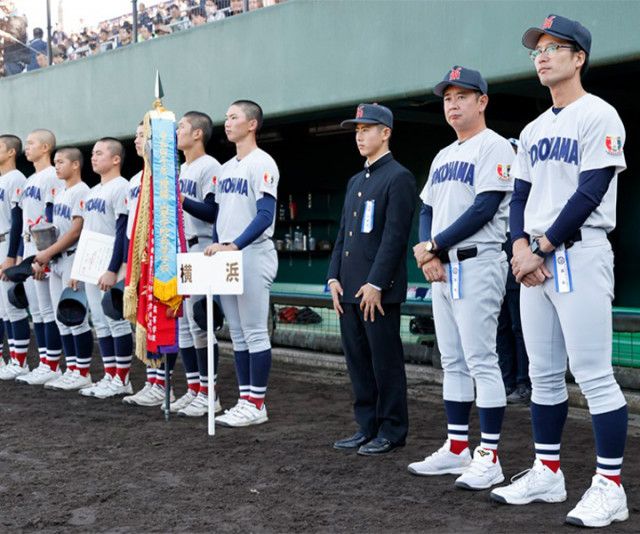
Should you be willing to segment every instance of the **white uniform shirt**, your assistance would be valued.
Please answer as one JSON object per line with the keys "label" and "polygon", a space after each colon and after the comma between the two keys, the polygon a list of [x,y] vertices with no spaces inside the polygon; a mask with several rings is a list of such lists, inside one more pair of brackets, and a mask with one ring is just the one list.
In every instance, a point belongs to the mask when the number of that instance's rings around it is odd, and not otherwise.
{"label": "white uniform shirt", "polygon": [[427,181],[420,195],[422,201],[433,208],[431,236],[434,237],[453,223],[473,204],[477,195],[484,192],[495,191],[507,193],[493,218],[473,235],[454,245],[455,248],[463,248],[481,244],[503,243],[506,239],[510,194],[513,189],[513,180],[510,175],[510,167],[515,156],[510,142],[488,128],[461,143],[456,141],[439,152],[432,163]]}
{"label": "white uniform shirt", "polygon": [[27,232],[29,227],[37,222],[39,218],[45,219],[45,210],[47,202],[53,204],[55,195],[66,187],[63,180],[58,179],[54,167],[50,166],[42,170],[31,175],[27,180],[19,200],[19,204],[23,211],[23,233]]}
{"label": "white uniform shirt", "polygon": [[[257,212],[256,202],[267,193],[277,199],[277,189],[279,178],[278,168],[273,158],[258,147],[240,161],[235,156],[222,166],[220,178],[212,185],[219,208],[216,224],[218,238],[221,243],[231,242],[239,237],[256,216]],[[258,243],[272,237],[275,225],[275,221],[253,242]]]}
{"label": "white uniform shirt", "polygon": [[[57,234],[59,238],[70,230],[72,225],[72,219],[75,217],[84,217],[84,210],[86,198],[90,190],[89,186],[85,182],[80,182],[69,188],[66,188],[56,194],[53,206],[53,223],[57,229]],[[71,250],[75,249],[76,243],[70,247]]]}
{"label": "white uniform shirt", "polygon": [[130,241],[131,238],[136,212],[138,200],[140,192],[141,184],[142,171],[140,171],[129,180],[129,189],[127,199],[128,210],[129,214],[127,223],[126,236]]}
{"label": "white uniform shirt", "polygon": [[0,234],[5,234],[10,231],[11,225],[11,210],[18,203],[25,186],[26,178],[23,173],[18,170],[12,170],[0,177]]}
{"label": "white uniform shirt", "polygon": [[83,230],[85,229],[108,235],[115,236],[116,230],[116,222],[119,216],[128,213],[127,198],[129,190],[129,183],[124,177],[117,177],[109,181],[105,184],[100,183],[92,188],[87,196],[85,205]]}
{"label": "white uniform shirt", "polygon": [[[180,175],[179,180],[181,193],[194,200],[202,202],[207,194],[212,191],[212,184],[217,181],[221,174],[222,167],[216,159],[206,154],[189,163],[182,163],[180,170]],[[184,220],[185,234],[187,239],[194,237],[211,237],[212,233],[212,224],[203,221],[195,217],[184,211]]]}
{"label": "white uniform shirt", "polygon": [[543,235],[553,223],[577,188],[581,172],[615,166],[615,174],[601,203],[588,217],[584,226],[604,229],[608,233],[616,226],[617,175],[626,168],[624,153],[625,130],[619,116],[613,107],[595,95],[587,94],[569,105],[556,115],[551,108],[525,127],[521,134],[518,155],[512,171],[514,178],[532,183],[524,214],[524,229],[529,235],[538,236]]}

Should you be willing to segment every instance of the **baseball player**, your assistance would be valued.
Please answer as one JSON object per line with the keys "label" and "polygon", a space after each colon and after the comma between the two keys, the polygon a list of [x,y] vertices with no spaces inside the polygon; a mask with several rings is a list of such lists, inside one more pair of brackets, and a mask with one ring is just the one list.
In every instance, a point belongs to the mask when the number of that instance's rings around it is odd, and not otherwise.
{"label": "baseball player", "polygon": [[[64,188],[64,183],[57,178],[55,169],[51,164],[51,159],[56,143],[55,135],[51,131],[44,129],[38,129],[30,133],[27,138],[25,152],[27,159],[34,165],[35,173],[28,178],[19,200],[23,215],[22,228],[24,244],[24,257],[30,257],[38,252],[30,233],[30,227],[43,220],[51,222],[54,198],[57,192]],[[40,355],[40,364],[32,371],[17,378],[18,381],[33,385],[42,385],[58,378],[61,374],[58,366],[62,350],[62,345],[50,297],[48,271],[43,267],[35,263],[33,265],[34,276],[24,283]]]}
{"label": "baseball player", "polygon": [[271,347],[267,326],[270,288],[277,272],[278,260],[273,242],[274,220],[279,172],[274,159],[256,145],[256,135],[262,124],[263,115],[260,105],[248,100],[238,100],[228,108],[224,124],[227,137],[236,147],[236,156],[224,164],[215,187],[215,201],[218,207],[216,222],[217,241],[205,249],[205,254],[211,255],[219,251],[242,250],[244,267],[244,294],[236,296],[221,296],[221,303],[228,323],[233,345],[240,398],[235,406],[215,419],[222,426],[237,427],[264,423],[269,419],[264,402],[271,362]]}
{"label": "baseball player", "polygon": [[[177,145],[179,150],[183,152],[185,160],[180,169],[180,181],[181,201],[183,206],[185,234],[189,252],[201,252],[212,243],[213,228],[212,223],[215,217],[214,183],[221,174],[221,165],[217,160],[205,152],[205,148],[212,135],[213,125],[211,118],[203,112],[190,111],[180,119],[177,129]],[[179,320],[179,343],[188,386],[186,394],[176,401],[170,409],[182,416],[199,417],[208,413],[207,332],[199,328],[194,319],[193,306],[194,298],[187,298],[184,303],[184,314]],[[214,366],[217,370],[218,354],[218,344],[214,336]],[[215,409],[217,414],[221,410],[220,400],[216,397]],[[212,378],[216,384],[216,375]]]}
{"label": "baseball player", "polygon": [[[156,406],[163,405],[165,398],[165,370],[167,366],[163,363],[158,369],[148,365],[146,369],[146,380],[143,388],[135,394],[123,397],[123,403],[141,406]],[[126,235],[123,252],[123,259],[128,257],[129,242],[131,238],[140,191],[142,174],[142,169],[130,179],[127,201],[129,213],[127,222]],[[141,121],[137,127],[134,142],[136,153],[141,159],[144,155],[144,130],[143,125]],[[164,358],[168,361],[171,374],[176,360],[177,354],[166,354]],[[171,409],[173,410],[174,393],[171,392]]]}
{"label": "baseball player", "polygon": [[[22,221],[22,211],[18,204],[19,196],[24,188],[26,178],[16,167],[16,159],[22,150],[22,141],[16,136],[7,134],[0,136],[0,258],[2,262],[0,269],[5,269],[14,265],[19,246]],[[26,361],[27,351],[30,335],[27,310],[18,309],[9,302],[7,292],[13,284],[3,278],[0,282],[0,315],[8,340],[10,352],[10,359],[9,364],[0,366],[0,380],[11,380],[28,372]]]}
{"label": "baseball player", "polygon": [[[81,395],[104,398],[133,393],[129,377],[133,345],[130,323],[125,320],[113,320],[104,314],[101,303],[104,292],[110,289],[117,282],[117,274],[123,262],[128,210],[126,201],[129,190],[129,182],[121,176],[121,167],[124,157],[124,148],[118,139],[106,137],[97,141],[93,148],[91,161],[93,170],[100,176],[102,181],[91,189],[87,196],[84,211],[84,220],[83,231],[87,230],[97,232],[115,237],[113,252],[107,271],[101,276],[96,284],[86,283],[85,290],[105,370],[105,376],[93,386],[79,390]],[[77,288],[77,281],[72,280],[69,285]]]}
{"label": "baseball player", "polygon": [[[457,140],[439,152],[432,163],[427,182],[421,194],[420,241],[414,248],[415,257],[427,280],[431,282],[434,320],[444,373],[443,394],[448,427],[448,439],[440,449],[423,460],[408,465],[409,472],[418,475],[460,474],[454,483],[458,487],[471,490],[486,489],[504,480],[497,450],[506,403],[506,395],[496,352],[497,323],[505,288],[508,264],[501,245],[506,239],[508,204],[512,189],[509,170],[514,154],[509,141],[486,127],[485,112],[488,102],[488,85],[479,72],[455,65],[434,89],[434,93],[443,98],[445,118],[456,133]],[[470,455],[468,433],[470,412],[474,399],[478,408],[481,434],[480,445]]]}
{"label": "baseball player", "polygon": [[[65,188],[55,194],[53,208],[53,223],[57,229],[58,240],[48,248],[36,254],[35,261],[42,266],[50,265],[49,284],[51,302],[54,310],[56,310],[63,290],[69,283],[76,245],[82,230],[84,205],[90,187],[82,181],[81,172],[84,157],[78,148],[62,148],[57,151],[54,160],[57,177],[65,183]],[[46,383],[45,387],[50,389],[75,390],[91,386],[89,370],[93,348],[93,338],[87,316],[79,326],[68,327],[57,320],[65,355],[66,371],[62,376],[55,380]]]}
{"label": "baseball player", "polygon": [[560,502],[567,498],[560,462],[561,437],[568,410],[568,398],[565,380],[567,362],[587,401],[592,418],[596,453],[596,471],[590,487],[565,519],[568,523],[591,527],[602,527],[628,518],[627,500],[620,476],[627,431],[627,404],[612,372],[612,299],[614,294],[613,255],[607,234],[615,228],[617,177],[626,167],[624,154],[625,130],[615,108],[582,88],[581,75],[587,67],[591,44],[591,33],[578,22],[556,15],[548,15],[540,28],[530,28],[523,35],[523,45],[528,48],[541,84],[550,90],[552,106],[524,128],[520,136],[520,149],[512,172],[515,182],[510,218],[514,254],[512,268],[517,281],[521,282],[521,308],[523,333],[530,358],[530,375],[532,383],[531,412],[536,459],[532,468],[510,485],[493,491],[491,498],[501,503],[524,504],[535,501]]}

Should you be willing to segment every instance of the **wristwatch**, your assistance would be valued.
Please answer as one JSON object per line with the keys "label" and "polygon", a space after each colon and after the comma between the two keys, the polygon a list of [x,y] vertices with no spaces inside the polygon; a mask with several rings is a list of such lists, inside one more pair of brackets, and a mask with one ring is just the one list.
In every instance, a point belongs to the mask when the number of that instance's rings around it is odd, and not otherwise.
{"label": "wristwatch", "polygon": [[538,256],[543,259],[545,259],[547,255],[547,254],[544,253],[540,247],[538,239],[534,239],[531,244],[530,247],[532,253]]}
{"label": "wristwatch", "polygon": [[431,254],[435,253],[435,248],[436,250],[435,243],[434,244],[433,240],[430,240],[425,243],[425,248],[426,252],[431,253]]}

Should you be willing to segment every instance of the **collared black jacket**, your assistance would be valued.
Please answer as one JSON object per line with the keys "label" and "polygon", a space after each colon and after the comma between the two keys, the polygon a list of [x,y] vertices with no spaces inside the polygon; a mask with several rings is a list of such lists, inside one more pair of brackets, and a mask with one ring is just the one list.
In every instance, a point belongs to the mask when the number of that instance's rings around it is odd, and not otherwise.
{"label": "collared black jacket", "polygon": [[[336,278],[341,284],[345,293],[340,301],[347,303],[360,303],[355,295],[362,285],[370,283],[382,289],[382,303],[400,303],[406,300],[407,280],[406,256],[413,214],[417,201],[416,181],[411,172],[394,160],[389,152],[370,166],[352,177],[348,183],[339,231],[332,255],[327,278]],[[361,232],[366,200],[375,200],[373,230],[369,233]]]}

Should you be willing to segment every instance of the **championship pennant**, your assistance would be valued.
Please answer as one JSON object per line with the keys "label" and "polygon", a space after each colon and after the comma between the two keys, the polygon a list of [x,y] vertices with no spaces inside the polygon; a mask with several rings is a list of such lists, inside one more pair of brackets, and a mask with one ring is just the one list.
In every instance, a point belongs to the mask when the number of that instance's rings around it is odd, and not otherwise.
{"label": "championship pennant", "polygon": [[136,326],[136,356],[146,364],[159,368],[163,360],[163,353],[178,352],[178,326],[177,321],[183,297],[177,293],[177,254],[186,251],[182,210],[179,201],[178,164],[174,114],[163,107],[161,101],[163,94],[160,78],[157,73],[154,108],[145,115],[143,124],[145,140],[144,167],[128,255],[124,300],[124,316]]}

